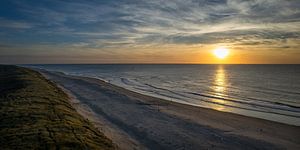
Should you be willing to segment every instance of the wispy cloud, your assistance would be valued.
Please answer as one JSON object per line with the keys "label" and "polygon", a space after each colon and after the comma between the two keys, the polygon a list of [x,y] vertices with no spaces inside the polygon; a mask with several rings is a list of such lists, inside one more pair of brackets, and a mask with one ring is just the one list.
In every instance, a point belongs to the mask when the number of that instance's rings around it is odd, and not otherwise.
{"label": "wispy cloud", "polygon": [[24,21],[20,21],[12,20],[5,19],[0,17],[0,28],[5,29],[5,28],[8,29],[6,28],[15,29],[29,29],[34,27],[33,25]]}
{"label": "wispy cloud", "polygon": [[0,12],[0,39],[2,43],[18,43],[22,45],[30,47],[46,42],[55,45],[64,45],[65,51],[83,48],[90,50],[101,52],[109,48],[114,49],[142,48],[154,46],[182,45],[186,46],[205,45],[212,45],[220,43],[236,46],[243,45],[245,46],[258,45],[262,47],[268,47],[272,43],[283,43],[282,49],[290,47],[283,44],[292,41],[294,47],[300,47],[299,41],[300,29],[300,4],[299,0],[227,0],[138,0],[86,1],[80,0],[68,1],[52,0],[30,1],[11,1],[5,0],[0,2],[1,8],[4,7]]}

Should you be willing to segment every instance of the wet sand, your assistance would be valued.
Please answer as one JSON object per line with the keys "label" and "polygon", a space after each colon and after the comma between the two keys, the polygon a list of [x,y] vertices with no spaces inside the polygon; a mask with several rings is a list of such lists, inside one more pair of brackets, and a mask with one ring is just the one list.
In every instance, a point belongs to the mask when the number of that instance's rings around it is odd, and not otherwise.
{"label": "wet sand", "polygon": [[300,127],[288,125],[260,119],[229,113],[221,112],[214,110],[186,105],[172,102],[144,95],[121,88],[100,80],[91,78],[71,76],[60,73],[38,70],[47,78],[59,85],[71,98],[72,105],[76,108],[79,113],[94,123],[100,131],[108,137],[121,149],[193,149],[197,150],[202,149],[300,149]]}

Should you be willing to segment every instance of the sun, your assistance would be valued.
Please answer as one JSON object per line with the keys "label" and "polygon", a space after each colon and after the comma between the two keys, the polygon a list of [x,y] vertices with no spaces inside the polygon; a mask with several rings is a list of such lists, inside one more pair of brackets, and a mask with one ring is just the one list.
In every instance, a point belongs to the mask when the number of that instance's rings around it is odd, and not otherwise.
{"label": "sun", "polygon": [[228,49],[223,47],[218,47],[220,48],[216,48],[213,52],[216,57],[220,59],[222,59],[226,58],[229,54],[229,50]]}

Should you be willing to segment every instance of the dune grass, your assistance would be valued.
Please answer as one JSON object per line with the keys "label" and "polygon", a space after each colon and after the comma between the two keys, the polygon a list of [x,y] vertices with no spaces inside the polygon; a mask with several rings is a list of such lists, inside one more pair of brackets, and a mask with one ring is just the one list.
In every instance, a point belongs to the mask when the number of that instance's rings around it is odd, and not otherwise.
{"label": "dune grass", "polygon": [[0,65],[0,143],[1,149],[105,149],[109,150],[115,148],[111,141],[100,132],[89,122],[79,115],[71,105],[68,100],[68,96],[53,83],[45,79],[42,75],[35,71],[21,67],[4,65]]}

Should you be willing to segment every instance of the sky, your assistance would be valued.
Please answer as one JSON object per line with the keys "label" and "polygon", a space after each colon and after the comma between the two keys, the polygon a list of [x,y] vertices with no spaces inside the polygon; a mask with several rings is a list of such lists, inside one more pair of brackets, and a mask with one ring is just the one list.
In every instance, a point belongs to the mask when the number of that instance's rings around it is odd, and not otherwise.
{"label": "sky", "polygon": [[[300,63],[300,0],[295,0],[0,0],[0,63],[19,64],[48,63],[189,63],[212,64],[218,63],[241,64],[282,64]],[[220,46],[229,49],[230,53],[228,57],[222,60],[214,57],[212,51]]]}

